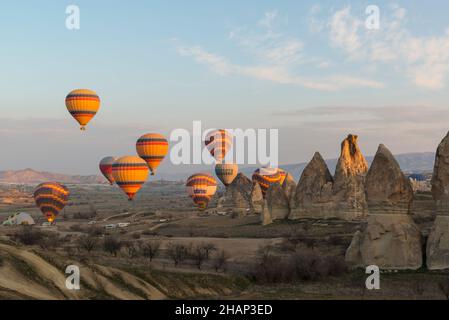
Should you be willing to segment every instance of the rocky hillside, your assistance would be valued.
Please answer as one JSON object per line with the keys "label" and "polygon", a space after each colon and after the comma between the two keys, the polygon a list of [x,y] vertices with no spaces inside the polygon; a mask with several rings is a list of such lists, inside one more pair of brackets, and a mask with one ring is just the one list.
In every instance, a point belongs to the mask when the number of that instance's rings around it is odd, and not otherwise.
{"label": "rocky hillside", "polygon": [[0,183],[7,183],[30,184],[36,184],[49,181],[57,181],[62,183],[77,184],[100,184],[107,183],[103,177],[95,175],[84,176],[76,175],[69,175],[46,172],[42,172],[31,169],[26,169],[15,171],[11,170],[7,171],[0,171]]}

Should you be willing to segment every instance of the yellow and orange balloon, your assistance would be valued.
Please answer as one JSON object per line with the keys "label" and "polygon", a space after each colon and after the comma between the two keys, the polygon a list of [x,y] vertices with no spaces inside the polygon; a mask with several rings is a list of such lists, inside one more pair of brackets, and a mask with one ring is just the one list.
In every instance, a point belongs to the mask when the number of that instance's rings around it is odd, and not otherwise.
{"label": "yellow and orange balloon", "polygon": [[163,135],[155,133],[146,134],[139,138],[136,144],[136,149],[139,156],[147,162],[148,166],[151,171],[151,175],[155,174],[157,168],[163,160],[167,154],[169,145],[167,139]]}
{"label": "yellow and orange balloon", "polygon": [[263,196],[265,199],[266,192],[271,185],[275,183],[279,183],[281,179],[281,176],[277,168],[265,167],[258,169],[253,173],[252,180],[260,185]]}
{"label": "yellow and orange balloon", "polygon": [[81,126],[81,130],[85,130],[85,127],[92,119],[97,113],[100,107],[100,99],[98,95],[93,91],[88,89],[77,89],[70,92],[67,96],[65,102],[67,108],[69,112]]}
{"label": "yellow and orange balloon", "polygon": [[217,188],[217,183],[215,179],[211,175],[207,173],[201,173],[199,174],[195,174],[191,176],[187,179],[186,185],[186,189],[187,193],[193,200],[196,205],[200,211],[204,211],[207,207],[209,202],[216,192]]}
{"label": "yellow and orange balloon", "polygon": [[226,156],[227,152],[232,148],[232,142],[233,138],[231,134],[227,131],[222,129],[212,131],[206,135],[205,141],[205,145],[208,150],[218,163],[222,162]]}
{"label": "yellow and orange balloon", "polygon": [[37,206],[41,211],[49,223],[53,223],[56,218],[67,203],[70,195],[69,190],[63,185],[55,182],[41,183],[36,189],[34,193],[34,199]]}
{"label": "yellow and orange balloon", "polygon": [[286,178],[287,174],[287,172],[285,170],[278,168],[278,171],[280,175],[280,179],[279,181],[280,185],[284,185],[283,184]]}
{"label": "yellow and orange balloon", "polygon": [[132,201],[137,193],[141,188],[146,181],[148,177],[149,173],[148,165],[144,160],[139,157],[133,156],[126,156],[118,159],[113,163],[112,168],[112,174],[114,179],[116,183],[128,197],[128,200]]}

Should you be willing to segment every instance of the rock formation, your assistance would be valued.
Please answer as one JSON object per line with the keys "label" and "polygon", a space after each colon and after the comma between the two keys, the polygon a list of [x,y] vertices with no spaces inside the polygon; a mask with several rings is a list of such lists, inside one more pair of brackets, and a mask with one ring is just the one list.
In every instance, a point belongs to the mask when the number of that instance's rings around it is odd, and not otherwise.
{"label": "rock formation", "polygon": [[291,219],[308,218],[321,218],[326,216],[332,207],[332,189],[333,179],[324,160],[320,154],[316,152],[311,160],[303,171],[299,181],[294,195],[290,202],[291,212],[289,218]]}
{"label": "rock formation", "polygon": [[432,185],[432,194],[436,204],[437,216],[427,241],[427,267],[432,270],[443,269],[449,269],[449,132],[439,145],[436,154],[433,174],[431,183]]}
{"label": "rock formation", "polygon": [[368,169],[368,165],[366,160],[360,150],[357,141],[359,136],[350,134],[343,141],[341,145],[341,154],[336,167],[334,178],[334,182],[332,187],[333,199],[335,206],[336,217],[346,220],[350,220],[363,218],[366,214],[366,204],[364,188],[364,179]]}
{"label": "rock formation", "polygon": [[273,183],[268,189],[266,193],[266,201],[271,218],[273,221],[286,219],[289,215],[290,211],[288,198],[284,191],[279,183]]}
{"label": "rock formation", "polygon": [[263,226],[268,225],[273,223],[273,220],[271,215],[269,211],[267,202],[265,199],[263,206],[263,210],[261,215],[261,222]]}
{"label": "rock formation", "polygon": [[250,194],[250,198],[251,212],[255,214],[261,214],[263,210],[264,204],[264,200],[262,191],[260,186],[259,183],[253,183],[252,185],[252,189]]}
{"label": "rock formation", "polygon": [[227,187],[224,195],[219,201],[219,207],[226,209],[230,211],[239,215],[245,215],[252,209],[251,203],[252,181],[243,174],[239,173],[232,183]]}
{"label": "rock formation", "polygon": [[365,188],[365,193],[368,206],[368,215],[367,224],[363,230],[356,233],[346,253],[346,261],[352,266],[361,266],[376,265],[383,269],[417,269],[421,267],[422,261],[421,235],[419,229],[413,221],[409,210],[413,196],[413,192],[409,182],[401,171],[399,165],[390,152],[384,145],[380,145],[366,177]]}
{"label": "rock formation", "polygon": [[297,186],[293,177],[290,173],[287,173],[284,181],[282,185],[282,189],[283,189],[289,201],[290,202],[293,198],[295,194]]}

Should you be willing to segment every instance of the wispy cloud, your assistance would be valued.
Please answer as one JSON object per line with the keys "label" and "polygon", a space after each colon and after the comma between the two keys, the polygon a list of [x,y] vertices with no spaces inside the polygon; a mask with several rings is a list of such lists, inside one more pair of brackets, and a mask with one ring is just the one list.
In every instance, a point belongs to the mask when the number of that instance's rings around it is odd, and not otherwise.
{"label": "wispy cloud", "polygon": [[280,84],[294,85],[317,90],[333,91],[353,87],[383,88],[383,84],[376,81],[345,75],[334,75],[324,78],[314,79],[310,77],[301,77],[290,73],[285,67],[277,65],[268,65],[246,66],[234,64],[222,57],[206,51],[197,45],[193,47],[179,47],[178,51],[180,55],[193,57],[199,63],[206,65],[214,72],[222,76],[237,75],[244,76],[256,79],[269,81]]}
{"label": "wispy cloud", "polygon": [[391,5],[389,12],[382,15],[383,18],[380,25],[381,29],[376,31],[366,29],[362,20],[351,13],[351,7],[349,6],[335,12],[330,19],[328,24],[329,30],[329,37],[331,45],[345,51],[351,59],[357,59],[373,63],[378,62],[389,64],[405,75],[417,86],[433,90],[442,89],[449,74],[449,36],[447,32],[439,36],[414,36],[405,28],[406,10],[396,5]]}
{"label": "wispy cloud", "polygon": [[179,55],[191,57],[197,62],[206,65],[214,72],[222,76],[228,76],[235,75],[287,85],[292,85],[316,90],[333,91],[349,88],[383,88],[383,84],[378,81],[346,74],[333,74],[317,77],[301,74],[301,66],[311,66],[317,69],[327,68],[330,64],[328,60],[309,56],[304,51],[305,44],[299,38],[289,36],[277,30],[277,24],[287,24],[289,20],[285,17],[280,17],[276,11],[266,12],[258,24],[256,31],[243,27],[236,28],[230,31],[228,38],[233,41],[245,52],[250,54],[254,61],[252,65],[244,65],[232,62],[220,55],[211,52],[200,46],[177,46]]}

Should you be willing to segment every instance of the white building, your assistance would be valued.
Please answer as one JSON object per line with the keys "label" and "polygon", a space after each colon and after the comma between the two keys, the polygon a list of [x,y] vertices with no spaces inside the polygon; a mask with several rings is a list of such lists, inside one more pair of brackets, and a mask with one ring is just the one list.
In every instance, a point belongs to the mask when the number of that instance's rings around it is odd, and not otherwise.
{"label": "white building", "polygon": [[16,213],[12,215],[1,224],[4,226],[8,226],[27,225],[34,225],[35,223],[34,219],[29,214],[24,212],[19,212],[21,213]]}

